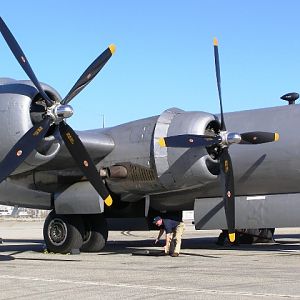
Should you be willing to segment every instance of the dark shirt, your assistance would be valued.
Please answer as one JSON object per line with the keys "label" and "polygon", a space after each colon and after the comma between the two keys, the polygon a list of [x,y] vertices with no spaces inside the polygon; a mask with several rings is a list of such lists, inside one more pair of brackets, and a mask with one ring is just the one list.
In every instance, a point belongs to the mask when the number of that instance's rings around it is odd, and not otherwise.
{"label": "dark shirt", "polygon": [[166,234],[172,233],[180,223],[181,222],[170,219],[162,219],[163,221],[163,226],[166,232]]}

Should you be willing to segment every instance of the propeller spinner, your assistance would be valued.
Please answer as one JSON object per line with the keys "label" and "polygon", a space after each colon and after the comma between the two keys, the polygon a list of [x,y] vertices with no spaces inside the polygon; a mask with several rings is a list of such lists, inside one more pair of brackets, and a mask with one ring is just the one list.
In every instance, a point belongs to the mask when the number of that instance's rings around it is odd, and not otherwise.
{"label": "propeller spinner", "polygon": [[43,117],[43,120],[33,126],[14,146],[0,163],[0,183],[6,178],[20,165],[21,165],[28,156],[38,145],[44,137],[51,125],[58,127],[61,136],[67,148],[83,173],[109,207],[112,203],[112,199],[95,166],[87,151],[78,136],[70,126],[65,123],[65,120],[73,115],[73,109],[68,103],[89,84],[104,66],[115,51],[115,46],[111,45],[99,56],[96,58],[84,72],[66,96],[61,102],[51,100],[40,84],[31,67],[24,53],[7,26],[0,16],[0,30],[9,47],[19,63],[27,75],[39,92],[45,102],[47,109]]}
{"label": "propeller spinner", "polygon": [[279,133],[263,132],[259,131],[242,133],[228,132],[226,128],[223,111],[221,88],[221,81],[219,57],[218,46],[218,42],[216,38],[214,40],[214,53],[216,77],[220,107],[220,131],[215,136],[197,135],[186,134],[166,137],[158,139],[161,147],[177,147],[181,148],[202,147],[208,147],[215,146],[219,148],[219,156],[220,172],[223,195],[223,199],[228,230],[229,238],[231,242],[235,242],[235,202],[234,181],[234,177],[231,158],[228,149],[231,144],[259,144],[273,142],[279,140]]}

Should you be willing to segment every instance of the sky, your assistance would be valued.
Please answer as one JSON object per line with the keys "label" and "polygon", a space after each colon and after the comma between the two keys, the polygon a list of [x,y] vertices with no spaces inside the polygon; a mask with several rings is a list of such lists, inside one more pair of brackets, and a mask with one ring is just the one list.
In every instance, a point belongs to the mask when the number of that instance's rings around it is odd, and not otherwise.
{"label": "sky", "polygon": [[[219,110],[213,52],[213,38],[218,37],[222,83],[223,108],[226,112],[285,105],[279,97],[288,92],[300,92],[300,23],[299,19],[300,1],[294,0],[209,1],[205,0],[112,0],[108,1],[96,0],[73,1],[51,0],[35,1],[2,0],[0,14],[14,35],[28,59],[38,79],[52,86],[64,97],[83,72],[94,59],[112,43],[116,45],[116,53],[92,82],[70,103],[74,109],[74,114],[68,122],[76,131],[102,127],[103,115],[105,120],[105,126],[109,127],[135,120],[160,114],[168,108],[177,107],[187,111],[204,111],[217,114]],[[16,79],[27,79],[26,75],[14,58],[3,38],[0,38],[0,77],[8,77]]]}

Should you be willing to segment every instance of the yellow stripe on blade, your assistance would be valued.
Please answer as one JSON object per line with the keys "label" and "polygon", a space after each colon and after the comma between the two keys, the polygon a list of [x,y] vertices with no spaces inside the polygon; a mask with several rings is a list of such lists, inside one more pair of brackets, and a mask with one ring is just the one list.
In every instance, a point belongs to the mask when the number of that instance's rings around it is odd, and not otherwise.
{"label": "yellow stripe on blade", "polygon": [[114,53],[116,49],[116,46],[114,44],[110,44],[112,45],[109,45],[109,48],[111,52],[111,54],[115,54]]}
{"label": "yellow stripe on blade", "polygon": [[107,206],[111,206],[113,202],[113,201],[110,195],[104,200],[104,201]]}
{"label": "yellow stripe on blade", "polygon": [[214,38],[213,41],[214,46],[218,46],[218,42],[217,38]]}
{"label": "yellow stripe on blade", "polygon": [[235,240],[235,233],[229,233],[229,239],[231,243],[232,241],[232,244]]}
{"label": "yellow stripe on blade", "polygon": [[158,142],[161,148],[162,147],[166,147],[165,139],[164,138],[160,138]]}
{"label": "yellow stripe on blade", "polygon": [[274,137],[274,141],[278,141],[280,137],[279,134],[280,133],[275,132]]}

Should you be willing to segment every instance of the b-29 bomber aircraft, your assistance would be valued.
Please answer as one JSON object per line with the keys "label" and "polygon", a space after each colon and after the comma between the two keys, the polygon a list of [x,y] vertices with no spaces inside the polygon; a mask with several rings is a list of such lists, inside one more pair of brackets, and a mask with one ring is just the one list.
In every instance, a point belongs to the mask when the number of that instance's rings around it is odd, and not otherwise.
{"label": "b-29 bomber aircraft", "polygon": [[0,160],[0,204],[51,210],[44,224],[44,237],[47,248],[52,252],[67,253],[74,249],[90,252],[100,251],[106,244],[108,233],[107,219],[114,226],[124,230],[133,225],[130,221],[134,220],[135,229],[150,229],[153,217],[160,213],[175,213],[194,209],[195,229],[228,229],[230,241],[235,241],[235,230],[245,228],[265,228],[295,226],[300,226],[299,211],[300,207],[298,178],[300,169],[298,131],[297,123],[300,118],[299,105],[291,105],[223,114],[218,42],[214,39],[214,52],[217,83],[221,115],[198,111],[188,112],[172,107],[158,115],[108,128],[75,132],[65,121],[74,114],[70,102],[101,70],[115,51],[115,46],[111,45],[89,66],[64,98],[52,87],[38,81],[25,55],[4,21],[0,17],[0,31],[12,52],[30,80],[0,79]]}

